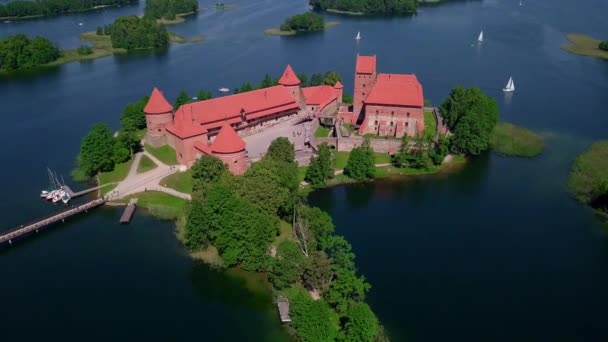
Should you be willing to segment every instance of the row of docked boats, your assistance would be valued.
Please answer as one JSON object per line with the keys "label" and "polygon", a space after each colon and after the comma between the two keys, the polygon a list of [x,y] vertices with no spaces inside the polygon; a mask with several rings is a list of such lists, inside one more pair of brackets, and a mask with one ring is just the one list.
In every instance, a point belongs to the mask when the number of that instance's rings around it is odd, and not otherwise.
{"label": "row of docked boats", "polygon": [[49,189],[41,191],[40,196],[42,199],[56,203],[60,201],[66,205],[71,199],[69,193],[64,189],[64,185],[59,180],[57,176],[54,172],[47,168],[47,173],[48,171],[50,186],[49,184]]}

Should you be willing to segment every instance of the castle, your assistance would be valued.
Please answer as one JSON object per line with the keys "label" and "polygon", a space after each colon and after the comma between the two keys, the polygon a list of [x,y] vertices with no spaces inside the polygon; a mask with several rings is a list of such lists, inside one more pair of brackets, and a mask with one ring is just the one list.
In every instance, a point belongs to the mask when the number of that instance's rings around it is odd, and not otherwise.
{"label": "castle", "polygon": [[342,105],[343,86],[339,81],[333,86],[326,85],[303,87],[291,66],[287,65],[276,86],[251,91],[182,105],[173,114],[173,107],[158,89],[154,88],[144,109],[147,124],[146,143],[153,146],[168,145],[175,149],[177,162],[190,167],[196,159],[203,155],[212,155],[223,161],[234,174],[242,174],[248,169],[246,142],[240,137],[261,132],[264,128],[300,115],[317,117],[338,114],[339,120],[355,124],[360,122],[359,133],[385,136],[422,135],[424,124],[422,87],[414,75],[390,74],[376,74],[376,56],[357,56],[354,87],[353,108],[352,112]]}

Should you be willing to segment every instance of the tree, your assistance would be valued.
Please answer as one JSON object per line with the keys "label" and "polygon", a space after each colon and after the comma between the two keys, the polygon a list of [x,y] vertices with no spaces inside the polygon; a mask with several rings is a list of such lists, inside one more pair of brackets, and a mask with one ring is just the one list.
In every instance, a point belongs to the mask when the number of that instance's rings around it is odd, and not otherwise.
{"label": "tree", "polygon": [[208,185],[217,182],[222,175],[227,171],[226,165],[219,159],[210,155],[205,155],[197,159],[191,169],[193,185],[193,192],[200,192]]}
{"label": "tree", "polygon": [[372,342],[379,332],[379,323],[377,318],[369,306],[365,303],[353,303],[346,312],[344,318],[343,341],[351,341]]}
{"label": "tree", "polygon": [[603,50],[608,51],[608,41],[603,41],[599,44],[598,48]]}
{"label": "tree", "polygon": [[326,250],[330,245],[330,240],[335,228],[331,218],[327,213],[318,208],[304,205],[298,206],[298,212],[301,218],[306,221],[314,239],[313,243],[309,244],[311,249],[319,249]]}
{"label": "tree", "polygon": [[[264,159],[251,166],[235,185],[238,193],[241,196],[270,215],[284,217],[291,217],[294,200],[294,196],[281,177],[281,164],[269,159]],[[297,169],[293,178],[297,180]]]}
{"label": "tree", "polygon": [[297,76],[300,81],[300,85],[301,87],[305,87],[309,86],[308,82],[308,78],[306,74],[304,73],[301,73],[297,74]]}
{"label": "tree", "polygon": [[134,15],[128,16],[121,16],[116,19],[105,32],[111,36],[112,47],[117,48],[123,48],[128,50],[139,49],[162,48],[167,47],[169,42],[167,30],[164,25],[158,24],[154,18],[146,17],[140,18]]}
{"label": "tree", "polygon": [[121,125],[122,130],[128,130],[135,131],[141,129],[146,128],[146,121],[145,114],[143,110],[147,103],[149,98],[148,96],[145,96],[137,102],[133,104],[129,103],[124,109],[120,119]]}
{"label": "tree", "polygon": [[346,92],[343,92],[342,101],[343,103],[348,104],[352,104],[353,102],[353,96]]}
{"label": "tree", "polygon": [[78,157],[79,167],[83,173],[90,177],[101,171],[110,171],[114,168],[114,163],[113,159],[115,143],[112,133],[108,125],[99,123],[95,125],[92,129],[84,138],[81,144],[79,158]]}
{"label": "tree", "polygon": [[323,300],[313,301],[304,290],[296,288],[292,288],[287,291],[287,295],[290,303],[290,315],[292,319],[292,324],[300,340],[310,342],[319,342],[334,341],[338,335],[338,317]]}
{"label": "tree", "polygon": [[205,207],[205,202],[198,200],[193,200],[190,206],[184,230],[184,237],[186,246],[192,251],[207,247],[211,241],[212,237],[211,233],[212,233]]}
{"label": "tree", "polygon": [[318,73],[313,73],[311,76],[309,83],[310,86],[318,86],[323,84],[324,82],[324,77],[322,74]]}
{"label": "tree", "polygon": [[313,187],[319,187],[324,185],[327,180],[333,178],[334,174],[333,158],[332,153],[329,147],[326,143],[322,143],[324,144],[319,145],[317,155],[312,157],[308,168],[305,175],[305,180],[312,184]]}
{"label": "tree", "polygon": [[325,73],[324,78],[324,84],[327,85],[334,86],[338,81],[342,82],[342,77],[337,72],[333,71],[329,71]]}
{"label": "tree", "polygon": [[295,157],[295,153],[293,144],[285,137],[280,137],[273,140],[270,145],[265,156],[265,158],[273,159],[278,161],[289,162],[294,162]]}
{"label": "tree", "polygon": [[295,283],[299,280],[304,268],[306,264],[306,259],[298,247],[293,241],[285,240],[278,245],[277,254],[273,261],[271,269],[270,278],[274,286],[279,289],[286,288]]}
{"label": "tree", "polygon": [[307,288],[314,288],[322,294],[328,289],[333,275],[331,267],[331,261],[323,251],[315,251],[310,254],[309,258],[302,275],[303,280]]}
{"label": "tree", "polygon": [[441,112],[445,122],[453,133],[451,144],[452,152],[477,155],[489,148],[492,133],[498,121],[498,108],[496,103],[492,98],[488,97],[478,88],[473,87],[467,89],[460,87],[455,87],[451,92],[447,99],[441,104]]}
{"label": "tree", "polygon": [[59,49],[46,39],[41,37],[37,37],[30,39],[26,36],[22,34],[16,34],[0,40],[0,70],[13,70],[33,68],[41,65],[49,63],[59,58],[61,54]]}
{"label": "tree", "polygon": [[200,90],[197,98],[199,101],[208,100],[213,98],[213,94],[209,91],[209,92],[204,90]]}
{"label": "tree", "polygon": [[118,141],[116,141],[114,145],[113,153],[112,158],[114,163],[117,164],[125,162],[129,159],[130,155],[130,151],[122,142]]}
{"label": "tree", "polygon": [[262,81],[260,85],[260,88],[266,88],[270,87],[274,85],[272,80],[269,74],[266,73],[263,80]]}
{"label": "tree", "polygon": [[190,102],[190,98],[187,93],[183,90],[178,94],[178,95],[174,103],[174,110],[177,110],[181,105],[186,104]]}
{"label": "tree", "polygon": [[370,142],[369,138],[365,138],[363,144],[359,147],[354,148],[351,152],[344,171],[346,175],[359,181],[373,179],[375,176],[375,166],[374,153],[370,146]]}
{"label": "tree", "polygon": [[421,169],[425,170],[430,168],[433,163],[430,154],[433,148],[433,141],[426,141],[421,137],[411,138],[404,136],[399,152],[394,154],[392,157],[393,164],[400,167],[405,168]]}
{"label": "tree", "polygon": [[322,31],[325,29],[325,25],[323,17],[316,13],[312,12],[306,12],[304,13],[295,15],[286,19],[286,20],[280,27],[281,31],[312,32]]}

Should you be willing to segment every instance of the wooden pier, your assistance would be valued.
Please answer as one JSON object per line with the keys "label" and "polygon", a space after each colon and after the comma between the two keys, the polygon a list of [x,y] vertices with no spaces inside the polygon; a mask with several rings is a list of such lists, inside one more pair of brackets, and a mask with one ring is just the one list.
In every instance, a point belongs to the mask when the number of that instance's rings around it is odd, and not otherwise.
{"label": "wooden pier", "polygon": [[291,322],[291,319],[289,315],[289,303],[288,299],[282,296],[278,298],[277,305],[281,322],[286,323]]}
{"label": "wooden pier", "polygon": [[130,222],[134,213],[136,208],[137,198],[132,198],[129,202],[124,211],[120,219],[120,223],[122,224],[126,224]]}
{"label": "wooden pier", "polygon": [[17,240],[34,233],[36,233],[47,228],[53,224],[61,221],[62,222],[66,219],[102,205],[108,201],[104,198],[100,198],[67,209],[63,211],[38,219],[30,223],[4,232],[0,232],[0,246],[7,244],[12,244]]}

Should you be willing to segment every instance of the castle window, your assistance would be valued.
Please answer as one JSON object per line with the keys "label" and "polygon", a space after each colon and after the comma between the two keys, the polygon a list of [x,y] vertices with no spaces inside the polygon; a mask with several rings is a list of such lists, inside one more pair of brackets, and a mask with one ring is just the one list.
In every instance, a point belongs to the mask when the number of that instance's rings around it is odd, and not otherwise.
{"label": "castle window", "polygon": [[365,88],[365,84],[363,84],[363,88]]}
{"label": "castle window", "polygon": [[373,123],[377,126],[378,125],[378,121],[377,120]]}
{"label": "castle window", "polygon": [[392,110],[391,115],[394,115],[394,111],[393,112]]}
{"label": "castle window", "polygon": [[161,132],[161,129],[158,129],[158,132]]}
{"label": "castle window", "polygon": [[407,113],[407,117],[409,118],[410,117],[410,113],[408,111]]}
{"label": "castle window", "polygon": [[377,111],[376,109],[376,115],[380,114],[379,113],[378,109]]}
{"label": "castle window", "polygon": [[393,126],[393,121],[391,121],[390,124],[390,126]]}
{"label": "castle window", "polygon": [[408,127],[409,126],[409,122],[405,122],[405,127]]}

